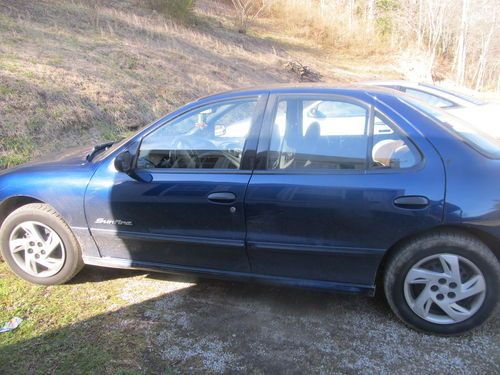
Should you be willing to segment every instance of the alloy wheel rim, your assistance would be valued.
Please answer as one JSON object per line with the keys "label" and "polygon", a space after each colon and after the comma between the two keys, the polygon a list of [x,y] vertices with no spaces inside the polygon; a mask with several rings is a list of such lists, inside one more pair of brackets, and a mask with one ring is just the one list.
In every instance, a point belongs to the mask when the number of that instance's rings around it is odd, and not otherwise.
{"label": "alloy wheel rim", "polygon": [[416,263],[407,273],[404,283],[404,295],[407,303],[414,313],[428,322],[439,324],[452,324],[461,322],[471,317],[477,312],[484,302],[486,290],[486,284],[483,274],[475,264],[466,258],[459,255],[447,253],[439,253],[425,258]]}
{"label": "alloy wheel rim", "polygon": [[46,225],[35,221],[26,221],[16,226],[11,233],[9,241],[9,247],[10,253],[16,264],[25,272],[32,276],[43,278],[51,277],[58,273],[64,265],[66,254],[63,242],[58,234],[52,229]]}

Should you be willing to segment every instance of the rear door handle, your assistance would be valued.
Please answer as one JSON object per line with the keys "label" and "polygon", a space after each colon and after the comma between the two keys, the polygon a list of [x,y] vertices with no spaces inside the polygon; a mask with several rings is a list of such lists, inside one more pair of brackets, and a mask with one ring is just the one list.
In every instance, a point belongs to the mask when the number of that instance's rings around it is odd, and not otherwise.
{"label": "rear door handle", "polygon": [[417,209],[427,207],[429,204],[429,199],[423,196],[402,196],[395,199],[394,198],[394,203],[397,207],[409,209]]}
{"label": "rear door handle", "polygon": [[215,203],[234,203],[236,200],[236,196],[234,193],[230,192],[216,192],[208,195],[208,200],[209,200]]}

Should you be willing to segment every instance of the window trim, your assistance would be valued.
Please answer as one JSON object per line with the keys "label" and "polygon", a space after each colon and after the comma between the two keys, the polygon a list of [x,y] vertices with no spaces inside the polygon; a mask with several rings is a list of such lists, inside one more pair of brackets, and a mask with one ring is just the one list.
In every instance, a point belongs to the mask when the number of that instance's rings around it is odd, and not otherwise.
{"label": "window trim", "polygon": [[[255,158],[251,158],[252,151],[256,150],[258,140],[269,95],[268,91],[258,94],[245,95],[226,98],[222,98],[211,101],[203,102],[198,105],[191,107],[169,119],[157,124],[140,136],[140,137],[133,156],[133,168],[142,171],[154,174],[163,173],[170,174],[174,173],[191,174],[201,174],[205,173],[216,174],[247,174],[251,173],[254,167]],[[137,168],[137,164],[143,140],[148,136],[159,129],[175,121],[189,113],[194,112],[201,108],[220,104],[238,101],[250,100],[255,99],[256,101],[254,113],[252,117],[250,128],[245,140],[239,167],[238,169],[208,168],[204,169],[200,168],[145,168],[141,169]]]}

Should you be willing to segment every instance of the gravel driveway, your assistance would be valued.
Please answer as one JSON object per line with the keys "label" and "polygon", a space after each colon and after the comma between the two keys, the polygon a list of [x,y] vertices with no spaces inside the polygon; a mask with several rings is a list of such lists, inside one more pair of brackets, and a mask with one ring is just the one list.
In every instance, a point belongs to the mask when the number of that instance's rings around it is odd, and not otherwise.
{"label": "gravel driveway", "polygon": [[129,324],[142,324],[152,350],[166,363],[180,372],[208,373],[262,373],[271,374],[292,373],[349,374],[353,373],[448,374],[489,374],[500,373],[500,332],[498,316],[473,333],[464,336],[447,338],[421,334],[407,328],[397,320],[381,297],[371,298],[362,296],[333,294],[307,290],[209,280],[181,281],[172,276],[152,275],[130,284],[123,290],[122,297],[133,303],[148,300],[143,309],[137,309]]}

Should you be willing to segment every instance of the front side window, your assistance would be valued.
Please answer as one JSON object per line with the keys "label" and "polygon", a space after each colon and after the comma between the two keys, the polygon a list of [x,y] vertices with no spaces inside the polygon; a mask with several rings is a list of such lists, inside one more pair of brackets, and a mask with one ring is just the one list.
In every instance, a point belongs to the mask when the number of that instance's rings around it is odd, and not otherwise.
{"label": "front side window", "polygon": [[270,169],[362,169],[366,168],[366,159],[368,140],[368,111],[362,106],[338,100],[325,100],[305,98],[286,98],[278,102],[271,139],[268,167]]}
{"label": "front side window", "polygon": [[201,169],[239,169],[246,138],[250,129],[258,98],[229,101],[205,106],[194,110],[162,126],[145,137],[142,142],[137,163],[137,168],[178,168]]}

